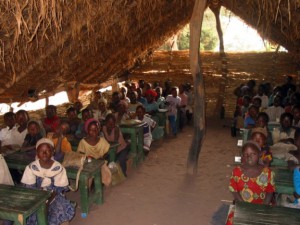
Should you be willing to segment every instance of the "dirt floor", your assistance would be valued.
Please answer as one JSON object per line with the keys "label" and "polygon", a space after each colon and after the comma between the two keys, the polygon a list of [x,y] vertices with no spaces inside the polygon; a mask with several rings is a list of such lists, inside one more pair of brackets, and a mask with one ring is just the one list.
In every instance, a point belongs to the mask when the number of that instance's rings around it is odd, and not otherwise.
{"label": "dirt floor", "polygon": [[[207,119],[207,132],[204,144],[200,156],[198,174],[193,177],[186,175],[186,167],[187,155],[191,140],[193,131],[191,126],[186,126],[182,132],[178,134],[177,138],[166,138],[160,143],[153,143],[153,150],[144,162],[137,168],[131,168],[128,174],[127,180],[116,186],[106,189],[104,193],[104,205],[93,205],[86,219],[81,218],[80,209],[78,209],[75,217],[70,224],[72,225],[83,224],[96,225],[100,224],[111,225],[200,225],[211,224],[212,218],[220,208],[229,202],[232,198],[228,190],[228,181],[233,166],[234,156],[239,153],[236,146],[237,138],[230,137],[230,122],[225,120],[220,120],[215,118]],[[79,192],[69,195],[74,200],[79,198]],[[224,224],[223,220],[218,223],[213,224]]]}

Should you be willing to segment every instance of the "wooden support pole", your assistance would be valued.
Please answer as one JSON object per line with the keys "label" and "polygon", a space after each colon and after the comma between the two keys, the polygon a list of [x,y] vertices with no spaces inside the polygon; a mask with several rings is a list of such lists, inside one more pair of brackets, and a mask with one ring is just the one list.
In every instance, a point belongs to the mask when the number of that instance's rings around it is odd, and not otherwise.
{"label": "wooden support pole", "polygon": [[194,133],[192,143],[189,151],[187,163],[187,174],[197,174],[198,160],[205,134],[205,102],[204,83],[203,76],[201,72],[201,63],[199,50],[200,48],[200,39],[204,12],[207,4],[207,0],[196,0],[192,16],[190,23],[190,66],[194,84],[195,99],[194,104]]}

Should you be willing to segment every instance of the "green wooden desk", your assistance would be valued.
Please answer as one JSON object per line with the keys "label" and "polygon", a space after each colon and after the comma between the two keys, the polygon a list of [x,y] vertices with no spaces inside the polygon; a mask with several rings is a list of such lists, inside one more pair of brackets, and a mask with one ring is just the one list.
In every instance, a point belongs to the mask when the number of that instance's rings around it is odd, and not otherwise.
{"label": "green wooden desk", "polygon": [[143,161],[145,156],[144,157],[143,146],[143,135],[144,137],[143,130],[144,122],[141,122],[143,123],[131,125],[127,124],[121,124],[120,127],[122,133],[127,134],[125,133],[130,134],[130,141],[131,139],[130,148],[130,155],[131,153],[134,157],[134,162],[133,160],[134,166],[137,166],[139,162]]}
{"label": "green wooden desk", "polygon": [[116,162],[116,159],[117,149],[120,144],[117,142],[109,142],[110,144],[110,148],[108,153],[109,155],[109,162]]}
{"label": "green wooden desk", "polygon": [[248,140],[250,129],[245,128],[241,128],[240,131],[242,137],[243,143],[243,144],[247,142]]}
{"label": "green wooden desk", "polygon": [[271,169],[274,171],[275,175],[275,182],[276,192],[280,194],[288,194],[293,195],[294,191],[293,180],[293,172],[290,171],[286,168],[280,168],[272,167]]}
{"label": "green wooden desk", "polygon": [[[119,143],[115,142],[109,142],[110,146],[108,154],[109,154],[109,161],[111,162],[115,162],[116,160],[117,147],[119,146]],[[72,150],[75,152],[77,152],[78,145],[76,146],[72,146]]]}
{"label": "green wooden desk", "polygon": [[287,208],[285,207],[254,204],[243,202],[236,202],[234,216],[234,225],[265,225],[269,224],[276,225],[300,225],[300,213],[299,209]]}
{"label": "green wooden desk", "polygon": [[280,123],[278,122],[269,122],[268,125],[268,129],[271,133],[272,132],[274,128],[280,128]]}
{"label": "green wooden desk", "polygon": [[167,128],[167,110],[159,110],[155,115],[159,118],[159,122],[158,125],[164,127],[164,134],[166,137],[168,129]]}
{"label": "green wooden desk", "polygon": [[287,168],[288,164],[287,161],[286,161],[282,159],[275,158],[273,157],[272,161],[270,165],[272,166],[270,167],[282,167]]}
{"label": "green wooden desk", "polygon": [[40,190],[31,189],[23,187],[16,186],[12,186],[0,184],[0,218],[3,219],[13,221],[15,225],[21,225],[26,224],[26,218],[30,216],[32,213],[37,212],[38,225],[48,225],[47,219],[46,204],[46,200],[50,197],[51,193],[46,191]]}
{"label": "green wooden desk", "polygon": [[30,156],[28,153],[24,152],[17,152],[12,154],[11,154],[4,157],[7,164],[10,169],[15,169],[19,170],[24,171],[27,165],[31,163],[31,162],[35,160],[34,156],[31,154]]}
{"label": "green wooden desk", "polygon": [[[80,199],[81,213],[82,218],[86,218],[89,210],[89,206],[90,206],[94,203],[99,205],[103,204],[103,191],[101,179],[101,167],[104,163],[104,160],[93,160],[89,163],[85,163],[82,171],[80,175],[79,182]],[[76,177],[78,169],[76,168],[67,167],[66,169],[68,178],[71,179],[76,179]],[[89,190],[89,179],[90,179],[93,178],[94,180],[94,190],[92,191]]]}
{"label": "green wooden desk", "polygon": [[[100,167],[104,164],[104,160],[93,160],[89,163],[86,162],[82,171],[79,178],[79,186],[80,198],[81,214],[84,219],[87,215],[89,210],[89,206],[94,203],[99,204],[103,204],[103,192],[101,180],[101,169]],[[6,162],[9,168],[14,169],[22,170],[24,171],[27,165],[33,161],[32,157],[28,157],[26,153],[22,152],[19,152],[12,154],[5,157]],[[78,168],[73,168],[68,167],[66,168],[68,179],[76,179]],[[89,186],[88,181],[90,178],[94,178],[95,187],[93,192],[89,192]]]}

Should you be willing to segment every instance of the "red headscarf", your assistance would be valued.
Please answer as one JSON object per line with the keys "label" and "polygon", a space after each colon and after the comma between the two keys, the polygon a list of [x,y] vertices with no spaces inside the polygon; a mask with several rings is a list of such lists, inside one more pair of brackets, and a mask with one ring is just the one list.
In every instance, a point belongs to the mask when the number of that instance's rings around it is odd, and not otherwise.
{"label": "red headscarf", "polygon": [[149,95],[148,94],[153,96],[154,98],[158,95],[157,94],[153,89],[150,89],[146,91],[145,94],[145,95]]}
{"label": "red headscarf", "polygon": [[91,118],[87,120],[84,124],[84,128],[86,133],[88,133],[88,127],[90,123],[94,122],[98,123],[99,126],[99,121],[94,118]]}

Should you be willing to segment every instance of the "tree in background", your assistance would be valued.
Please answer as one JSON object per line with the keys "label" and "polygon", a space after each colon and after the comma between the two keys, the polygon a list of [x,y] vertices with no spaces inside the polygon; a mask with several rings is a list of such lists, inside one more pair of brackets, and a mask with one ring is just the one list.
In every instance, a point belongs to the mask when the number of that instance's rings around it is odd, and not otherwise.
{"label": "tree in background", "polygon": [[[215,28],[215,19],[214,15],[211,11],[210,9],[209,9],[205,11],[203,23],[202,27],[201,40],[201,50],[211,51],[215,49],[218,43],[218,35]],[[190,33],[189,24],[186,25],[186,26],[171,38],[166,41],[159,49],[160,50],[185,50],[189,49],[189,45]],[[174,43],[174,40],[177,40],[177,43]],[[178,49],[175,48],[178,46]]]}
{"label": "tree in background", "polygon": [[189,49],[189,45],[190,33],[189,25],[187,25],[180,31],[178,41],[178,49],[181,50]]}
{"label": "tree in background", "polygon": [[[222,25],[225,49],[228,51],[240,52],[249,51],[276,51],[278,46],[271,43],[267,40],[259,41],[258,34],[253,33],[249,32],[244,33],[238,32],[232,32],[240,30],[235,27],[241,27],[241,23],[245,27],[247,27],[240,18],[236,16],[231,12],[222,7],[220,13],[221,25]],[[200,49],[206,51],[217,51],[219,50],[217,46],[219,45],[218,35],[215,26],[215,17],[213,13],[210,9],[207,9],[204,14],[201,35],[201,42]],[[176,38],[171,41],[166,42],[158,50],[175,50],[178,45],[178,50],[189,50],[189,42],[190,36],[189,23],[176,34],[172,37],[176,37]],[[254,38],[249,41],[244,35],[244,34]],[[284,51],[284,48],[280,47],[278,51]],[[173,42],[177,37],[177,44]],[[246,29],[253,30],[250,27]]]}

